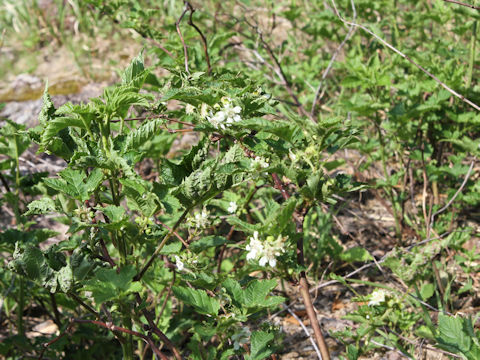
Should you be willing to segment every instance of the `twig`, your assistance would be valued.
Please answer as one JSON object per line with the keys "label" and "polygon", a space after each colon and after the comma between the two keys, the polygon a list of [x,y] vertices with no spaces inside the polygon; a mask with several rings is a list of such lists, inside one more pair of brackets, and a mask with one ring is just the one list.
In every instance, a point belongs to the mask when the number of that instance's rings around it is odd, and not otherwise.
{"label": "twig", "polygon": [[[320,92],[322,88],[323,83],[331,69],[338,55],[343,47],[346,43],[352,36],[355,30],[355,26],[350,26],[347,34],[344,39],[334,52],[327,67],[323,72],[322,77],[315,93],[314,99],[312,105],[311,111],[310,113],[312,117],[314,117],[315,109],[317,101],[320,99]],[[354,22],[357,16],[355,5],[353,0],[351,0],[351,4],[353,13]]]}
{"label": "twig", "polygon": [[182,214],[173,227],[166,235],[162,241],[158,246],[152,255],[149,259],[144,265],[141,270],[133,279],[135,281],[139,281],[143,276],[148,268],[150,267],[161,250],[177,228],[181,223],[189,212],[190,208],[187,208]]}
{"label": "twig", "polygon": [[189,7],[190,13],[188,24],[194,28],[199,34],[202,40],[205,55],[207,64],[208,74],[211,74],[211,66],[206,37],[204,35],[200,29],[193,22],[193,14],[195,10],[191,4],[187,1],[184,1],[185,5]]}
{"label": "twig", "polygon": [[54,293],[49,293],[50,297],[51,303],[53,310],[55,318],[55,322],[59,328],[60,326],[61,328],[61,319],[57,304],[56,300],[55,295]]}
{"label": "twig", "polygon": [[322,360],[322,357],[318,348],[318,347],[315,342],[308,330],[302,321],[290,308],[286,308],[286,309],[299,323],[306,335],[307,335],[315,350],[319,359]]}
{"label": "twig", "polygon": [[411,356],[408,355],[399,350],[394,347],[383,344],[380,343],[374,340],[370,340],[371,343],[380,347],[384,348],[388,350],[397,352],[400,355],[408,359],[411,359]]}
{"label": "twig", "polygon": [[[181,241],[183,245],[187,248],[189,247],[189,244],[177,233],[179,232],[173,231],[173,234]],[[155,219],[156,222],[165,228],[170,231],[172,231],[172,227],[171,229],[170,227],[159,220],[157,219]]]}
{"label": "twig", "polygon": [[67,295],[74,299],[77,303],[83,307],[91,313],[98,319],[100,318],[100,316],[98,312],[97,312],[90,306],[84,302],[75,294],[71,292],[67,293]]}
{"label": "twig", "polygon": [[150,42],[157,47],[167,54],[170,58],[175,59],[175,56],[169,51],[164,47],[157,41],[153,39],[145,37],[146,40]]}
{"label": "twig", "polygon": [[99,243],[100,243],[103,255],[107,261],[111,266],[113,268],[117,267],[117,272],[118,274],[119,270],[115,262],[111,257],[106,247],[104,240],[101,238],[100,237]]}
{"label": "twig", "polygon": [[[317,343],[323,360],[330,360],[330,354],[321,330],[310,295],[308,282],[305,271],[300,272],[299,288],[311,326],[312,326]],[[303,231],[304,212],[300,213],[297,209],[293,215],[295,222],[297,235],[298,233],[297,243],[297,262],[300,267],[305,268],[303,236],[300,235]],[[284,199],[287,200],[290,198],[290,194],[285,189],[277,174],[271,174],[275,184],[275,188],[279,189]],[[306,207],[303,211],[306,212]]]}
{"label": "twig", "polygon": [[452,3],[463,6],[471,8],[476,10],[480,10],[480,7],[465,3],[453,0],[442,0],[445,2]]}
{"label": "twig", "polygon": [[180,23],[187,11],[189,10],[187,4],[185,4],[184,10],[179,18],[176,22],[176,29],[182,43],[184,51],[184,57],[185,71],[189,74],[190,74],[189,70],[188,61],[188,56],[187,47],[186,45],[180,29]]}
{"label": "twig", "polygon": [[[161,114],[154,114],[146,116],[130,118],[123,119],[124,122],[125,121],[135,121],[151,119],[160,118],[164,119],[170,122],[178,123],[183,125],[195,127],[195,124],[186,122],[171,118],[169,118],[165,115]],[[111,120],[111,122],[121,122],[122,120],[118,119],[113,119],[115,120]]]}
{"label": "twig", "polygon": [[128,329],[114,325],[111,323],[105,323],[101,321],[96,320],[78,319],[72,319],[66,330],[60,335],[54,339],[44,345],[43,349],[39,356],[39,360],[41,360],[45,351],[48,347],[62,338],[70,330],[74,323],[78,323],[93,324],[98,326],[103,327],[108,330],[114,332],[120,332],[142,338],[151,348],[153,352],[163,360],[168,360],[168,358],[156,347],[154,342],[150,337],[133,330]]}
{"label": "twig", "polygon": [[313,120],[310,114],[305,109],[294,92],[292,86],[287,77],[278,59],[275,55],[272,49],[268,43],[264,40],[263,35],[258,26],[252,24],[245,18],[244,20],[249,26],[255,30],[261,43],[263,47],[267,52],[270,58],[278,71],[277,73],[283,82],[283,84],[288,93],[293,100],[295,104],[298,108],[300,113],[304,115]]}
{"label": "twig", "polygon": [[[177,360],[182,360],[180,353],[173,343],[168,338],[156,325],[153,319],[153,317],[151,313],[145,309],[142,309],[142,313],[147,321],[151,330],[155,333],[166,346],[172,351],[174,355]],[[142,299],[138,293],[135,294],[136,300],[139,305],[142,303]]]}
{"label": "twig", "polygon": [[431,215],[429,227],[431,229],[433,226],[434,221],[436,216],[438,215],[447,209],[453,202],[463,189],[465,186],[472,172],[474,164],[475,164],[475,160],[473,160],[470,165],[469,169],[461,185],[456,192],[453,197],[449,200],[447,204],[440,209]]}
{"label": "twig", "polygon": [[8,184],[8,183],[3,175],[3,174],[0,173],[0,181],[3,185],[5,188],[7,192],[11,192],[10,188]]}
{"label": "twig", "polygon": [[340,14],[336,6],[335,0],[330,0],[334,8],[334,11],[338,18],[345,24],[352,26],[358,27],[365,31],[379,41],[388,48],[409,62],[424,73],[431,78],[440,85],[446,90],[459,99],[472,107],[480,112],[480,106],[479,106],[468,99],[451,88],[430,72],[409,57],[399,50],[387,42],[363,25],[348,21],[343,18]]}

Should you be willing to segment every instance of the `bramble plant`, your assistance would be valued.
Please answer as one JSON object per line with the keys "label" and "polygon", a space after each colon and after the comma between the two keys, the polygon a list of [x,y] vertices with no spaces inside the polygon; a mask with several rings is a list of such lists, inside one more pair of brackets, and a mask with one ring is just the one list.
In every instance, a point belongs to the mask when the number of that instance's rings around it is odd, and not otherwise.
{"label": "bramble plant", "polygon": [[[480,346],[476,322],[461,306],[475,303],[479,253],[468,246],[477,231],[466,213],[479,205],[478,182],[473,175],[479,152],[477,102],[480,98],[474,75],[477,14],[458,3],[453,11],[448,2],[376,1],[320,1],[283,3],[244,1],[226,4],[207,1],[199,11],[189,2],[167,4],[163,10],[148,1],[89,1],[59,5],[58,15],[76,13],[81,30],[95,35],[103,32],[88,19],[109,29],[119,27],[138,33],[144,48],[119,75],[119,81],[85,103],[55,106],[46,84],[38,126],[29,129],[5,118],[0,131],[0,179],[3,189],[0,205],[11,213],[11,223],[0,234],[0,245],[6,266],[0,270],[1,320],[10,326],[0,345],[0,354],[5,357],[138,359],[275,359],[281,348],[281,327],[270,319],[286,310],[304,327],[318,358],[329,360],[333,341],[343,344],[339,358],[354,360],[381,348],[414,359],[422,350],[418,340],[430,343],[424,349],[467,359],[478,359]],[[314,305],[317,291],[336,282],[353,295],[352,306],[344,317],[350,325],[337,332],[322,330]],[[363,195],[376,199],[394,225],[366,234],[367,242],[343,226],[337,215],[361,217],[351,207],[362,208]],[[47,33],[28,17],[28,7],[16,6],[0,17],[18,28],[32,29],[27,42],[55,40],[62,44],[71,36],[63,18],[49,20]],[[54,175],[44,172],[29,174],[21,169],[22,154],[35,148],[38,156],[61,159],[64,167]],[[26,319],[34,304],[56,324],[58,333],[48,336],[29,337]],[[314,333],[309,332],[293,310],[299,297]],[[69,228],[61,235],[41,220],[46,217]],[[380,238],[389,240],[389,249],[378,256]],[[466,56],[467,60],[445,59],[446,54]],[[467,42],[463,38],[472,32],[474,40]],[[457,42],[448,35],[455,30]],[[45,15],[37,5],[33,11]]]}

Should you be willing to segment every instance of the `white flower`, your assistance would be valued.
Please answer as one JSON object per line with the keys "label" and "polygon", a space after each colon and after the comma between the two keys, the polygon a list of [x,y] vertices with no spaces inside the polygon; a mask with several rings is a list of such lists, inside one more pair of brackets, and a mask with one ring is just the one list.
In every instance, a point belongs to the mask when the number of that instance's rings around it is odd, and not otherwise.
{"label": "white flower", "polygon": [[189,104],[187,104],[185,108],[186,115],[187,114],[193,114],[195,111],[195,107],[193,105]]}
{"label": "white flower", "polygon": [[205,103],[202,103],[200,110],[200,116],[201,118],[205,119],[207,118],[209,106]]}
{"label": "white flower", "polygon": [[[239,106],[233,106],[232,100],[228,97],[224,97],[220,100],[223,105],[218,104],[214,104],[213,109],[208,112],[204,109],[202,104],[201,116],[207,119],[216,129],[220,129],[224,130],[230,126],[234,123],[242,120],[240,114],[243,109]],[[204,112],[206,114],[203,116]]]}
{"label": "white flower", "polygon": [[195,225],[195,227],[200,228],[206,228],[209,224],[208,215],[209,217],[208,211],[207,213],[206,209],[203,209],[201,213],[200,212],[196,212],[194,215],[194,217],[193,221]]}
{"label": "white flower", "polygon": [[236,212],[238,206],[237,205],[235,201],[231,201],[229,204],[229,206],[227,210],[228,212],[233,214],[234,213]]}
{"label": "white flower", "polygon": [[246,257],[247,260],[253,260],[257,258],[262,252],[263,254],[263,246],[262,242],[258,239],[258,231],[254,231],[253,237],[250,237],[250,241],[246,248],[249,251]]}
{"label": "white flower", "polygon": [[180,271],[184,270],[185,267],[183,262],[181,260],[179,256],[177,255],[175,255],[175,262],[177,270]]}
{"label": "white flower", "polygon": [[265,159],[259,156],[256,156],[253,161],[253,166],[255,169],[260,168],[268,168],[269,166],[269,164],[268,159]]}
{"label": "white flower", "polygon": [[259,232],[255,231],[253,237],[250,237],[250,241],[246,248],[249,251],[246,257],[247,260],[258,260],[260,266],[270,265],[271,267],[275,267],[277,263],[277,257],[281,255],[284,251],[284,240],[280,234],[275,241],[272,236],[267,237],[267,241],[260,241],[258,237],[258,233]]}
{"label": "white flower", "polygon": [[292,162],[295,163],[297,159],[297,157],[291,150],[290,148],[289,150],[289,157]]}
{"label": "white flower", "polygon": [[375,306],[379,305],[383,302],[385,302],[386,292],[385,290],[375,290],[370,296],[370,300],[368,304],[368,306]]}

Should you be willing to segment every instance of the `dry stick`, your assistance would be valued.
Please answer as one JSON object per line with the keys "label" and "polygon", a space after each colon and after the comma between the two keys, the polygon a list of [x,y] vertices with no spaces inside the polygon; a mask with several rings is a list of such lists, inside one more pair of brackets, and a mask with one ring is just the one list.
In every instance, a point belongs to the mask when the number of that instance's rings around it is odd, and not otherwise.
{"label": "dry stick", "polygon": [[[310,114],[313,118],[315,111],[316,103],[320,98],[320,94],[322,87],[323,83],[331,69],[337,57],[341,50],[347,42],[352,36],[355,30],[355,26],[350,26],[347,34],[344,39],[334,52],[327,67],[324,71],[322,75],[321,79],[316,91],[313,102]],[[353,12],[353,20],[355,21],[357,15],[355,5],[353,0],[351,0],[351,4]]]}
{"label": "dry stick", "polygon": [[206,37],[204,35],[200,29],[193,22],[193,14],[195,10],[191,4],[187,1],[184,1],[185,5],[187,5],[190,11],[190,15],[189,17],[188,24],[194,28],[199,34],[202,40],[205,55],[207,63],[208,74],[211,74],[211,66]]}
{"label": "dry stick", "polygon": [[[301,271],[300,274],[299,287],[300,293],[303,299],[307,314],[314,332],[315,337],[321,354],[321,360],[330,360],[330,354],[321,330],[309,292],[309,287],[305,271]],[[299,236],[297,240],[297,262],[299,266],[305,267],[303,236]],[[282,183],[277,174],[273,173],[272,176],[275,184],[275,188],[279,189],[284,199],[287,200],[290,198],[290,194],[285,190]],[[296,232],[300,234],[303,230],[303,224],[304,214],[300,214],[296,211],[293,216],[296,224]]]}
{"label": "dry stick", "polygon": [[374,37],[376,39],[388,48],[409,62],[424,73],[431,78],[440,85],[446,90],[459,99],[472,107],[480,112],[480,106],[479,106],[468,99],[451,88],[430,72],[396,48],[381,38],[366,27],[360,24],[359,24],[345,20],[339,13],[334,0],[331,0],[336,16],[345,24],[352,26],[358,27]]}
{"label": "dry stick", "polygon": [[399,350],[394,347],[383,344],[380,343],[374,340],[370,340],[371,343],[380,347],[384,348],[388,350],[397,352],[400,355],[408,359],[412,359],[411,358],[408,354],[406,354]]}
{"label": "dry stick", "polygon": [[270,46],[264,39],[262,33],[256,25],[250,24],[245,18],[245,22],[256,31],[257,34],[262,45],[267,52],[270,58],[275,65],[278,71],[277,73],[283,82],[283,84],[288,93],[301,113],[306,116],[313,120],[310,114],[305,109],[294,92],[290,83],[287,78],[279,61],[273,52],[272,48]]}
{"label": "dry stick", "polygon": [[302,321],[290,308],[286,308],[286,309],[298,322],[309,339],[316,352],[319,359],[322,359],[322,357],[319,350],[317,345],[316,345],[315,341],[312,337],[308,330]]}
{"label": "dry stick", "polygon": [[[436,216],[445,211],[453,202],[463,189],[465,186],[472,172],[475,162],[475,160],[473,160],[470,165],[469,169],[461,185],[456,192],[453,197],[449,200],[447,204],[437,211],[431,215],[431,217],[429,223],[429,229],[433,228],[434,221]],[[430,233],[430,229],[429,232],[428,237],[429,239]]]}
{"label": "dry stick", "polygon": [[452,3],[463,6],[471,8],[476,10],[480,10],[480,7],[465,3],[453,0],[442,0],[445,2]]}
{"label": "dry stick", "polygon": [[190,74],[189,70],[188,61],[188,56],[187,47],[186,45],[180,29],[180,23],[187,11],[189,10],[187,4],[185,4],[184,10],[179,18],[176,23],[176,29],[182,43],[184,51],[184,57],[185,69],[188,74]]}

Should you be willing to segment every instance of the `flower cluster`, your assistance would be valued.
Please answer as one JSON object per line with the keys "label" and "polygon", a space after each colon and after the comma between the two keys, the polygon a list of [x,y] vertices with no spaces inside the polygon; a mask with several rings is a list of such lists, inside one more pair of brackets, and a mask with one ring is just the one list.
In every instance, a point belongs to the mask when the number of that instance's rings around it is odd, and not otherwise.
{"label": "flower cluster", "polygon": [[210,224],[209,213],[204,207],[201,211],[198,211],[194,212],[193,216],[188,218],[188,225],[197,229],[203,229],[207,228]]}
{"label": "flower cluster", "polygon": [[260,266],[264,266],[268,263],[271,267],[275,267],[277,263],[277,257],[279,256],[285,251],[284,246],[284,239],[279,235],[276,240],[272,236],[268,236],[265,241],[260,241],[258,231],[255,231],[248,244],[246,247],[248,253],[246,257],[247,260],[258,260]]}
{"label": "flower cluster", "polygon": [[385,302],[387,293],[386,292],[385,290],[376,290],[370,294],[370,300],[368,304],[368,306],[377,306],[384,302]]}
{"label": "flower cluster", "polygon": [[222,105],[216,104],[208,113],[205,117],[216,129],[220,129],[224,130],[228,127],[230,127],[233,123],[241,121],[242,119],[240,115],[242,108],[239,106],[234,106],[232,99],[224,96],[221,100]]}

